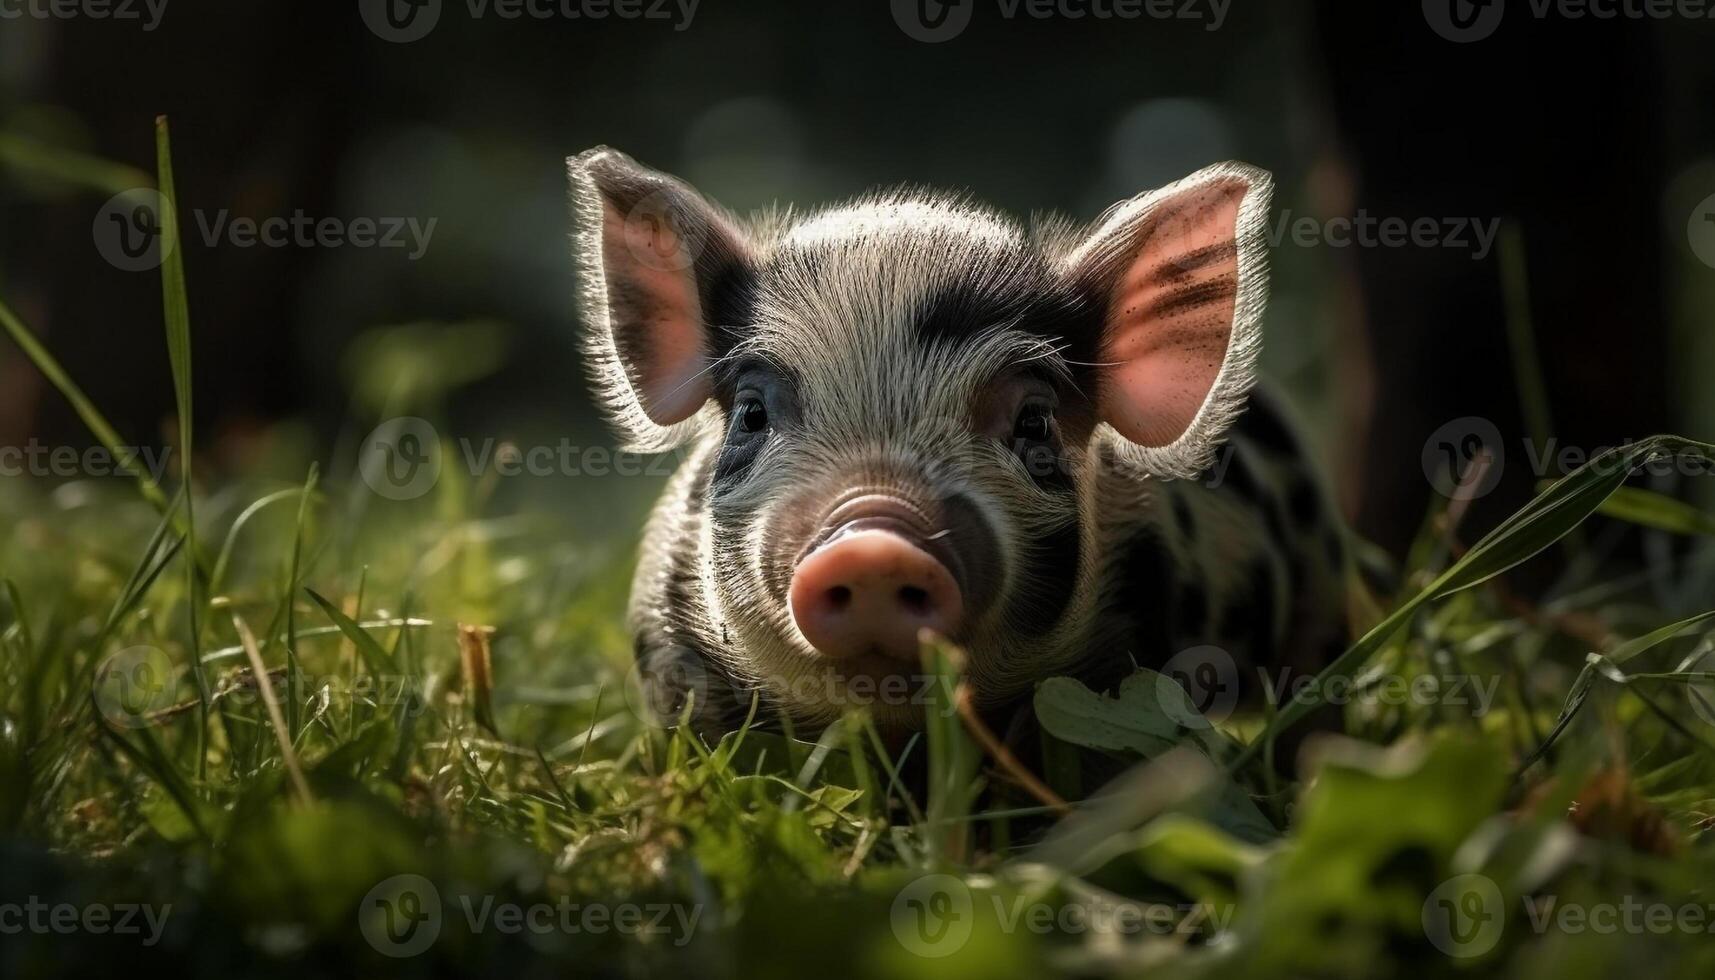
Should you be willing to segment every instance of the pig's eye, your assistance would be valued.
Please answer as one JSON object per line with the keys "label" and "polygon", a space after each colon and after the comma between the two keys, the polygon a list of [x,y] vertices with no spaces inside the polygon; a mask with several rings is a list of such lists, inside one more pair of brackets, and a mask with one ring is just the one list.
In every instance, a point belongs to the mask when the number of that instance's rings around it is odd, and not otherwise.
{"label": "pig's eye", "polygon": [[736,407],[736,415],[739,429],[743,432],[753,434],[765,430],[768,425],[768,414],[766,406],[760,397],[748,396],[739,401]]}
{"label": "pig's eye", "polygon": [[1020,408],[1015,424],[1013,435],[1014,439],[1029,442],[1046,442],[1052,437],[1052,412],[1050,406],[1040,403],[1027,403]]}

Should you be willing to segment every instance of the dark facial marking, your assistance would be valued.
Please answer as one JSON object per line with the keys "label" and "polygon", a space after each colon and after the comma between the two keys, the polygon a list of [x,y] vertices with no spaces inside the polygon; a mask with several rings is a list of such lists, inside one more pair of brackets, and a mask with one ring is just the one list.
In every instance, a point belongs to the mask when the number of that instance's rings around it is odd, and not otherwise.
{"label": "dark facial marking", "polygon": [[1145,530],[1124,545],[1124,555],[1107,599],[1111,607],[1121,611],[1134,621],[1132,657],[1141,666],[1159,667],[1173,654],[1174,626],[1164,600],[1172,594],[1174,581],[1168,549],[1155,532]]}
{"label": "dark facial marking", "polygon": [[1186,582],[1180,587],[1174,621],[1175,635],[1185,640],[1200,640],[1208,625],[1209,603],[1207,594],[1201,586],[1194,582]]}
{"label": "dark facial marking", "polygon": [[1172,508],[1176,526],[1183,544],[1188,548],[1195,547],[1198,535],[1198,530],[1194,513],[1185,494],[1170,489]]}
{"label": "dark facial marking", "polygon": [[1322,542],[1329,562],[1335,569],[1343,569],[1347,553],[1345,540],[1338,527],[1330,526],[1323,530]]}
{"label": "dark facial marking", "polygon": [[1065,612],[1075,590],[1081,553],[1081,534],[1078,522],[1074,521],[1061,529],[1027,543],[1021,554],[1021,571],[1012,601],[1011,618],[1020,632],[1028,636],[1042,636],[1054,627]]}
{"label": "dark facial marking", "polygon": [[1241,444],[1234,440],[1230,440],[1225,450],[1228,456],[1228,465],[1219,488],[1228,491],[1251,503],[1257,499],[1259,488],[1255,474]]}
{"label": "dark facial marking", "polygon": [[1308,477],[1301,475],[1294,483],[1288,495],[1287,501],[1290,514],[1296,526],[1303,529],[1308,529],[1319,523],[1322,515],[1322,504],[1320,491]]}
{"label": "dark facial marking", "polygon": [[1302,458],[1300,443],[1285,421],[1284,413],[1272,397],[1259,388],[1251,393],[1246,410],[1235,425],[1234,431],[1252,440],[1262,449],[1274,455],[1296,458]]}
{"label": "dark facial marking", "polygon": [[1222,614],[1222,634],[1234,640],[1247,644],[1252,657],[1257,663],[1266,660],[1273,647],[1281,613],[1276,604],[1275,573],[1267,559],[1259,558],[1254,560],[1246,576],[1246,586],[1232,597]]}
{"label": "dark facial marking", "polygon": [[746,263],[733,262],[711,268],[700,282],[701,300],[708,331],[711,359],[718,361],[728,355],[736,346],[750,335],[755,321],[755,306],[758,283],[758,277],[753,267]]}

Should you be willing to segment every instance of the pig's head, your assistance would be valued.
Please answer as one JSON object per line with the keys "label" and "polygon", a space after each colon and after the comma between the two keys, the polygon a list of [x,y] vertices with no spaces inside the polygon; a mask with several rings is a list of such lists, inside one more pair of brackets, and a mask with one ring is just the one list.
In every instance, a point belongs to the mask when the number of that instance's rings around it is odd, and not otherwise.
{"label": "pig's head", "polygon": [[[1205,467],[1250,388],[1267,277],[1263,232],[1271,182],[1263,171],[1226,163],[1118,205],[1085,231],[1053,224],[1034,233],[961,198],[905,192],[879,194],[811,215],[774,214],[743,224],[682,183],[602,147],[571,160],[589,361],[600,398],[631,449],[664,452],[692,439],[720,441],[693,503],[704,510],[700,585],[726,668],[761,685],[797,717],[823,721],[837,713],[858,676],[874,681],[919,673],[919,633],[927,628],[965,646],[979,703],[1000,702],[1081,654],[1097,590],[1097,469],[1123,466],[1142,479],[1192,477]],[[882,720],[908,724],[920,708],[876,698]]]}

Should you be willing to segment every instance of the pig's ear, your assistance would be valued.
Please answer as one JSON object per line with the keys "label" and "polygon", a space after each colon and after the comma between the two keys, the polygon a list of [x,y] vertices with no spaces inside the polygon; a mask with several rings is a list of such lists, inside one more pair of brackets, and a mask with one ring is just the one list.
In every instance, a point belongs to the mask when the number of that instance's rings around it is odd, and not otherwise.
{"label": "pig's ear", "polygon": [[1125,438],[1127,454],[1153,474],[1165,478],[1193,478],[1210,464],[1224,432],[1244,407],[1252,384],[1268,287],[1266,225],[1273,180],[1265,171],[1229,162],[1207,168],[1179,182],[1119,204],[1097,222],[1094,232],[1067,257],[1067,272],[1104,310],[1099,407],[1102,420]]}
{"label": "pig's ear", "polygon": [[696,430],[698,413],[710,400],[711,310],[718,306],[720,294],[749,276],[750,248],[736,222],[681,181],[646,168],[617,151],[600,146],[568,160],[575,231],[574,255],[579,267],[585,355],[597,394],[628,447],[637,451],[663,451],[679,445]]}

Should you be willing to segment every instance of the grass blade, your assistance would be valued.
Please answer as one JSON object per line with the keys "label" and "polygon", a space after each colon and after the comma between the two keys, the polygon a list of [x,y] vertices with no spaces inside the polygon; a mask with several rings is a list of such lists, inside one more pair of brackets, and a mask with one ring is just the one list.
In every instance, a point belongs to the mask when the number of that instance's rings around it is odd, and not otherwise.
{"label": "grass blade", "polygon": [[371,634],[345,614],[333,603],[312,589],[306,587],[302,590],[308,595],[346,638],[353,643],[372,674],[378,678],[384,677],[389,673],[391,658]]}
{"label": "grass blade", "polygon": [[163,199],[160,218],[162,263],[161,268],[164,321],[175,394],[180,454],[181,494],[183,498],[191,671],[199,696],[198,763],[199,778],[206,778],[208,722],[210,691],[201,660],[200,624],[204,599],[195,531],[192,473],[193,440],[192,411],[192,386],[189,308],[179,231],[169,132],[165,115],[155,120],[158,186]]}
{"label": "grass blade", "polygon": [[1520,564],[1558,542],[1598,510],[1639,464],[1668,455],[1715,459],[1715,446],[1669,435],[1660,435],[1605,452],[1554,484],[1478,542],[1434,582],[1408,600],[1320,673],[1308,696],[1294,699],[1232,762],[1234,769],[1252,760],[1282,733],[1320,707],[1329,678],[1353,676],[1427,603],[1482,584]]}
{"label": "grass blade", "polygon": [[247,624],[239,616],[233,616],[233,623],[250,662],[257,689],[264,704],[267,715],[274,730],[282,759],[300,801],[306,804],[312,802],[313,798],[301,768],[277,697],[269,680],[269,674],[253,635]]}
{"label": "grass blade", "polygon": [[294,534],[293,547],[283,610],[288,664],[288,718],[291,737],[296,740],[299,729],[298,693],[302,682],[300,660],[298,656],[295,616],[295,595],[301,582],[304,533],[309,514],[309,508],[319,476],[319,466],[312,464],[301,492]]}
{"label": "grass blade", "polygon": [[0,301],[0,325],[36,367],[70,404],[90,433],[107,449],[118,466],[136,481],[142,497],[164,515],[170,510],[169,500],[152,475],[137,467],[133,455],[122,451],[120,438],[112,426],[60,364],[10,308]]}

